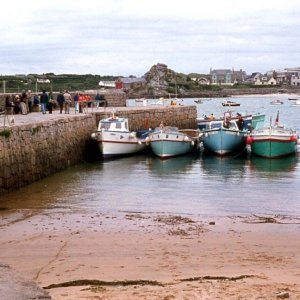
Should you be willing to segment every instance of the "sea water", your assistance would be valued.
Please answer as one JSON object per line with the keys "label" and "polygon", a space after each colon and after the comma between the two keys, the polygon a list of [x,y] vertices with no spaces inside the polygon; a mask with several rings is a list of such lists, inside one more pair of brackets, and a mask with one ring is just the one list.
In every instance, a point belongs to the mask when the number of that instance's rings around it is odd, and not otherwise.
{"label": "sea water", "polygon": [[[68,213],[74,211],[113,213],[133,212],[179,214],[184,215],[213,216],[223,216],[257,214],[274,214],[300,216],[300,170],[299,153],[285,158],[272,160],[254,157],[248,155],[222,158],[211,155],[206,155],[200,152],[164,160],[158,158],[149,152],[118,159],[89,163],[85,162],[53,175],[0,198],[0,211],[12,209],[24,209],[47,212],[54,209]],[[300,107],[292,106],[287,95],[277,95],[260,97],[238,97],[230,100],[239,102],[242,106],[229,108],[240,113],[258,113],[265,114],[267,123],[274,122],[278,111],[280,116],[280,122],[300,132],[299,117]],[[229,109],[221,105],[223,99],[204,100],[202,104],[196,104],[193,99],[184,99],[184,105],[196,105],[199,117],[213,113],[218,116]],[[279,106],[269,104],[274,98],[283,100],[284,104]]]}

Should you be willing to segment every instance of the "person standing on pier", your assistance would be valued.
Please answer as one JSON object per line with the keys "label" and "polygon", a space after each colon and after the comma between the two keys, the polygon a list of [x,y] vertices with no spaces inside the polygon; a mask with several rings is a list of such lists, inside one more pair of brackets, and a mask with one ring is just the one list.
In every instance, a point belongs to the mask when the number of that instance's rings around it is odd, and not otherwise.
{"label": "person standing on pier", "polygon": [[57,102],[60,108],[60,114],[62,114],[63,109],[65,100],[62,92],[61,90],[57,96]]}
{"label": "person standing on pier", "polygon": [[48,95],[45,90],[43,90],[41,96],[40,95],[40,100],[42,112],[44,114],[46,114],[46,108],[49,101],[49,99]]}
{"label": "person standing on pier", "polygon": [[72,98],[69,92],[66,90],[63,96],[64,96],[65,102],[65,114],[69,114],[70,112],[70,107],[72,100]]}
{"label": "person standing on pier", "polygon": [[79,106],[78,102],[79,98],[79,94],[77,91],[76,94],[75,94],[73,99],[74,101],[75,113],[78,112],[79,112]]}

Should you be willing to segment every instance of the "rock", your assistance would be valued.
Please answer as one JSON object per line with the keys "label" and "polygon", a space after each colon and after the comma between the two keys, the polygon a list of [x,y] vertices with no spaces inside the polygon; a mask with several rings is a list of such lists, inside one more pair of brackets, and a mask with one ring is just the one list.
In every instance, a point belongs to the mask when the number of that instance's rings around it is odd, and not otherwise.
{"label": "rock", "polygon": [[14,270],[7,264],[0,263],[0,299],[16,299],[20,300],[37,299],[41,299],[48,300],[52,299],[47,291],[38,286],[35,282],[24,279],[21,275]]}

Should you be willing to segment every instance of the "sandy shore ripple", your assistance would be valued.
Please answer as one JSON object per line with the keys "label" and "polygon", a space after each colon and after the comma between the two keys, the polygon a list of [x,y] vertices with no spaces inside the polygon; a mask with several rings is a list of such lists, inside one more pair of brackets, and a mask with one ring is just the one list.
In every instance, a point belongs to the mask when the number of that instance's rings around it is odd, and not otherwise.
{"label": "sandy shore ripple", "polygon": [[0,231],[0,261],[9,265],[27,279],[32,280],[47,290],[53,299],[180,299],[300,299],[300,218],[281,216],[244,216],[210,218],[162,214],[121,212],[117,215],[108,215],[99,213],[87,214],[83,211],[68,213],[57,211],[43,213],[31,211],[1,211]]}

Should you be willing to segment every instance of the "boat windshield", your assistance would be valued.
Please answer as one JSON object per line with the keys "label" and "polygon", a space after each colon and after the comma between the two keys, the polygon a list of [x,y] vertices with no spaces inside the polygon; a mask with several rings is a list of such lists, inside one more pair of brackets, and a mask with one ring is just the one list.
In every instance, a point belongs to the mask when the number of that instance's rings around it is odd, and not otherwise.
{"label": "boat windshield", "polygon": [[119,121],[115,121],[111,122],[105,121],[100,122],[100,126],[99,130],[103,130],[101,129],[107,130],[118,131],[129,130],[128,126],[128,122],[124,121],[125,120],[121,120]]}
{"label": "boat windshield", "polygon": [[109,122],[101,122],[100,125],[100,129],[106,129],[106,130],[110,129],[110,127],[111,123]]}
{"label": "boat windshield", "polygon": [[220,122],[212,122],[210,126],[211,129],[215,129],[220,128],[222,127],[222,123]]}

